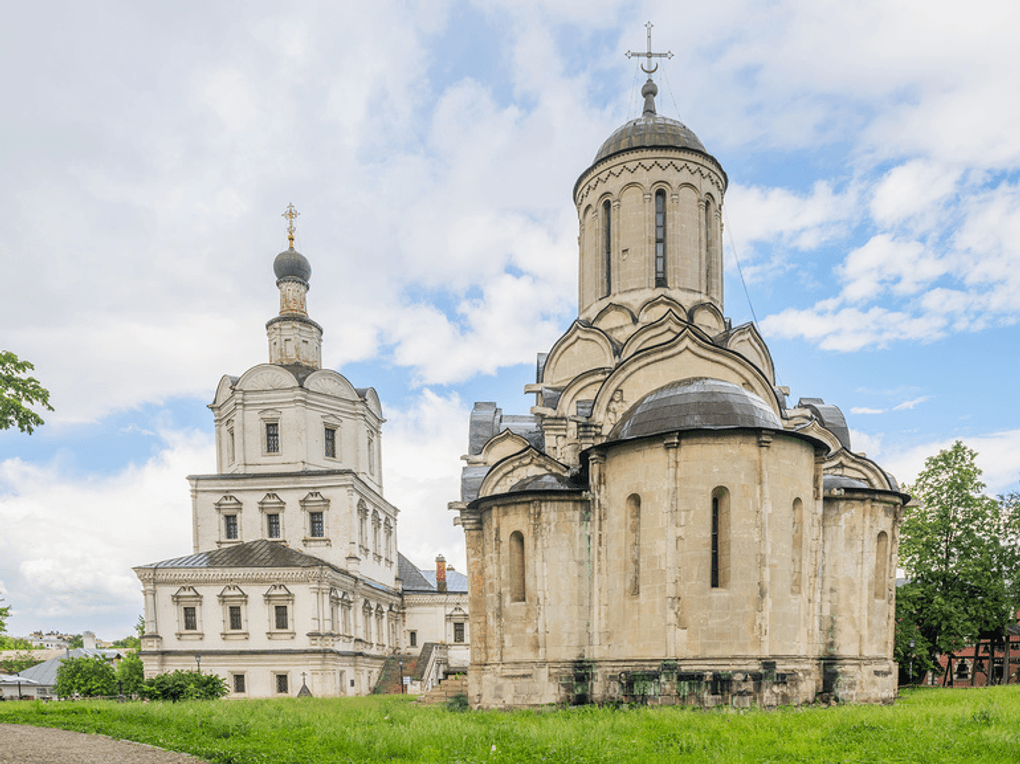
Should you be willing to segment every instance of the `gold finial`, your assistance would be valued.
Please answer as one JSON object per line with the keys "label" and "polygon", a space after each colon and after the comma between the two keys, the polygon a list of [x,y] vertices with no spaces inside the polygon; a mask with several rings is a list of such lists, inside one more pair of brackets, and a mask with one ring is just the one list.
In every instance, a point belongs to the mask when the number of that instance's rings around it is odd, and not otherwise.
{"label": "gold finial", "polygon": [[652,53],[651,32],[653,25],[650,21],[646,24],[647,34],[647,51],[644,53],[628,51],[625,55],[629,58],[640,57],[645,57],[650,68],[646,68],[644,64],[641,64],[641,70],[650,75],[658,69],[658,63],[652,65],[652,58],[665,58],[669,59],[673,57],[671,50],[664,53]]}
{"label": "gold finial", "polygon": [[293,220],[301,214],[294,208],[293,204],[288,204],[287,210],[281,215],[289,220],[287,229],[288,235],[289,247],[293,250],[295,229]]}

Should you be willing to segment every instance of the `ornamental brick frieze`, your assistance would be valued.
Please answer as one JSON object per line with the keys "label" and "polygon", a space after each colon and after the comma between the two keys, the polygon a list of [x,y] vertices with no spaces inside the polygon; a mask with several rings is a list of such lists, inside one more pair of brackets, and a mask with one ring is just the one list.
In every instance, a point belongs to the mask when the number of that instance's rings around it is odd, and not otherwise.
{"label": "ornamental brick frieze", "polygon": [[639,160],[613,166],[602,171],[585,183],[577,198],[576,204],[579,208],[584,201],[601,187],[616,179],[621,178],[626,173],[632,175],[640,171],[648,172],[656,169],[665,172],[673,171],[679,173],[685,171],[711,183],[721,195],[725,191],[718,175],[702,166],[685,161]]}

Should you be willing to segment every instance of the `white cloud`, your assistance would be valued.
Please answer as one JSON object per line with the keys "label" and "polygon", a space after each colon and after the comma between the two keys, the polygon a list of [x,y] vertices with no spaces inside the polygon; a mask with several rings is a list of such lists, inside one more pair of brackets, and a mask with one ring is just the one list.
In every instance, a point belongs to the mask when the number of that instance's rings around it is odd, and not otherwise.
{"label": "white cloud", "polygon": [[850,411],[852,414],[867,415],[872,415],[885,413],[887,409],[880,409],[864,407],[851,407]]}
{"label": "white cloud", "polygon": [[[940,206],[940,202],[955,193],[962,173],[959,169],[946,167],[927,160],[912,160],[890,170],[875,186],[870,205],[871,216],[879,225],[894,225],[918,216]],[[927,220],[928,226],[932,225],[935,221]]]}
{"label": "white cloud", "polygon": [[909,410],[931,399],[932,396],[925,395],[901,403],[893,407],[893,411]]}
{"label": "white cloud", "polygon": [[190,505],[184,476],[200,471],[215,459],[210,436],[194,431],[162,431],[162,447],[142,465],[132,465],[108,477],[77,477],[66,472],[59,459],[47,464],[32,464],[15,458],[0,462],[0,525],[5,529],[0,539],[0,553],[9,589],[8,601],[15,608],[9,631],[17,635],[38,627],[74,629],[98,628],[98,624],[117,632],[104,635],[110,640],[130,634],[142,606],[140,587],[130,567],[178,555],[191,548]]}
{"label": "white cloud", "polygon": [[883,466],[897,477],[901,485],[912,483],[924,467],[925,460],[950,447],[958,439],[978,453],[976,464],[982,470],[987,492],[991,494],[1020,490],[1020,464],[1016,458],[1020,450],[1020,430],[1007,430],[980,435],[942,438],[935,441],[911,446],[904,449],[883,454]]}
{"label": "white cloud", "polygon": [[[775,243],[799,250],[814,249],[846,233],[849,222],[857,213],[857,191],[853,187],[837,193],[829,181],[818,181],[808,194],[798,194],[783,188],[750,187],[733,184],[727,191],[726,230],[733,240],[742,261],[752,262],[755,245],[761,243]],[[755,269],[753,265],[747,272],[754,274]],[[783,264],[775,262],[766,268]]]}
{"label": "white cloud", "polygon": [[424,388],[412,406],[406,409],[388,408],[385,413],[388,421],[384,433],[383,446],[385,477],[385,492],[388,499],[402,510],[398,520],[398,540],[400,551],[420,567],[429,567],[437,554],[442,554],[461,571],[467,570],[463,530],[453,525],[455,514],[447,509],[448,503],[459,499],[461,463],[458,456],[466,452],[470,409],[464,405],[456,394],[443,396]]}

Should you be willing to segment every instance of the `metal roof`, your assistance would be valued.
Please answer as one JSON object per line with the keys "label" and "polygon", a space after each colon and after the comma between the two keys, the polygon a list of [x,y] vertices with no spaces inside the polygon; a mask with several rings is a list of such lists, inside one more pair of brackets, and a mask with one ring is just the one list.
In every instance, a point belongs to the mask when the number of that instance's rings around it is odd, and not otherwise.
{"label": "metal roof", "polygon": [[121,651],[113,649],[78,648],[24,670],[18,676],[22,678],[31,680],[41,686],[53,686],[56,682],[57,670],[62,663],[69,658],[94,657],[101,657],[107,660],[121,656]]}
{"label": "metal roof", "polygon": [[823,476],[823,490],[826,491],[839,488],[852,490],[869,489],[869,485],[861,480],[842,475],[827,474]]}
{"label": "metal roof", "polygon": [[[398,563],[399,575],[402,581],[402,587],[404,592],[438,592],[435,579],[436,575],[435,570],[423,570],[418,567],[402,554],[398,553]],[[466,593],[468,589],[466,576],[447,567],[447,592],[456,593]]]}
{"label": "metal roof", "polygon": [[569,477],[549,473],[527,477],[516,483],[509,489],[509,493],[515,493],[529,491],[580,491],[584,487],[574,484]]}
{"label": "metal roof", "polygon": [[632,149],[660,147],[683,148],[693,149],[707,154],[705,147],[692,130],[677,120],[655,114],[647,115],[631,120],[613,132],[600,148],[593,161],[593,165],[615,154]]}
{"label": "metal roof", "polygon": [[162,561],[139,567],[150,568],[219,568],[223,567],[252,568],[267,568],[335,566],[321,559],[290,548],[281,542],[260,539],[254,541],[230,546],[215,550]]}
{"label": "metal roof", "polygon": [[668,384],[646,395],[626,412],[610,433],[608,440],[621,440],[685,430],[755,428],[760,429],[783,430],[783,425],[775,413],[763,399],[733,383],[711,378],[693,378]]}

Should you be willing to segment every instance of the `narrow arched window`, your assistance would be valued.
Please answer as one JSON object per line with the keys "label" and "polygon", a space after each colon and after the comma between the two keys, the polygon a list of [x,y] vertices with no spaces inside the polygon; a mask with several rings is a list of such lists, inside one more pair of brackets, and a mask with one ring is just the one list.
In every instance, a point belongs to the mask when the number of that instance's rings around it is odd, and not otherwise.
{"label": "narrow arched window", "polygon": [[795,498],[792,508],[791,573],[791,594],[800,594],[802,587],[803,565],[803,503],[801,499]]}
{"label": "narrow arched window", "polygon": [[659,189],[655,195],[655,287],[667,287],[666,268],[666,195],[664,189]]}
{"label": "narrow arched window", "polygon": [[710,582],[712,588],[727,588],[729,581],[730,553],[729,512],[729,493],[725,487],[719,487],[712,491],[711,510],[711,561]]}
{"label": "narrow arched window", "polygon": [[612,285],[611,270],[612,240],[611,217],[611,204],[608,200],[603,203],[603,251],[604,273],[603,296],[607,296],[611,293]]}
{"label": "narrow arched window", "polygon": [[709,268],[711,268],[710,259],[714,248],[712,219],[713,217],[713,202],[709,197],[705,204],[705,247],[707,259],[706,260],[709,264]]}
{"label": "narrow arched window", "polygon": [[628,497],[626,509],[627,529],[626,535],[628,568],[627,573],[626,592],[630,595],[638,595],[640,591],[641,533],[641,499],[639,495],[633,494]]}
{"label": "narrow arched window", "polygon": [[525,582],[525,555],[523,534],[519,531],[515,531],[510,536],[509,562],[510,584],[510,602],[524,602],[526,597]]}
{"label": "narrow arched window", "polygon": [[888,544],[888,534],[883,531],[878,534],[876,546],[876,557],[875,572],[874,595],[875,599],[885,599],[887,591],[888,563],[888,557],[889,553]]}

